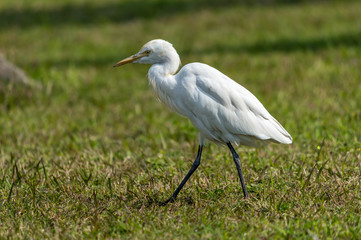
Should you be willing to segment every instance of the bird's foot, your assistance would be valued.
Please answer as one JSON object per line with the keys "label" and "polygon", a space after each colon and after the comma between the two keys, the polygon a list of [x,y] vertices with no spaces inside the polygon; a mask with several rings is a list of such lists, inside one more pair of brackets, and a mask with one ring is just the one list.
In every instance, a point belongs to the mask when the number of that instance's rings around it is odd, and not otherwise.
{"label": "bird's foot", "polygon": [[170,202],[174,203],[173,202],[175,201],[175,197],[172,195],[171,197],[164,201],[160,202],[158,202],[159,207],[160,206],[164,206],[168,204]]}

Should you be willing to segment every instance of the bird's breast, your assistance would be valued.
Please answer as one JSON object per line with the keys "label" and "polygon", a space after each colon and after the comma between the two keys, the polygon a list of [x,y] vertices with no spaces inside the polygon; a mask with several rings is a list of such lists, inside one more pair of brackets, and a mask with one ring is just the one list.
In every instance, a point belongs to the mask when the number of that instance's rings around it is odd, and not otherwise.
{"label": "bird's breast", "polygon": [[163,103],[165,105],[172,111],[177,113],[180,115],[184,116],[184,115],[180,110],[176,103],[175,95],[174,90],[175,92],[175,85],[170,77],[162,79],[158,79],[154,77],[150,76],[149,77],[149,83],[151,88],[157,99]]}

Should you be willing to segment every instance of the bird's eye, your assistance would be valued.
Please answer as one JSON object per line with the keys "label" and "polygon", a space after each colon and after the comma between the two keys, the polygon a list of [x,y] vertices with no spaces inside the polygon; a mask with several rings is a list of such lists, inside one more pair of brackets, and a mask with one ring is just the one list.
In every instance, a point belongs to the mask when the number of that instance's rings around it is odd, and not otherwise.
{"label": "bird's eye", "polygon": [[148,54],[152,53],[151,52],[150,50],[147,50],[143,53]]}

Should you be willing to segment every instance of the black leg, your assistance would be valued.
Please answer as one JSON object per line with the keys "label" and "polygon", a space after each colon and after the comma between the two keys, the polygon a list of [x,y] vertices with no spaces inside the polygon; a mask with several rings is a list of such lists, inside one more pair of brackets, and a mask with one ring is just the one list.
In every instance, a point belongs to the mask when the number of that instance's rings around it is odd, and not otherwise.
{"label": "black leg", "polygon": [[229,148],[232,154],[234,162],[235,162],[238,173],[241,183],[244,195],[244,198],[246,198],[248,197],[248,193],[246,188],[243,176],[241,169],[239,156],[236,152],[231,144],[232,143],[227,143],[227,145]]}
{"label": "black leg", "polygon": [[183,187],[190,177],[198,167],[200,164],[201,155],[203,146],[201,145],[199,145],[197,156],[194,162],[193,163],[191,168],[187,174],[178,187],[171,196],[170,198],[163,202],[160,202],[160,205],[164,206],[165,205],[169,202],[171,201],[173,202],[176,198],[180,191]]}

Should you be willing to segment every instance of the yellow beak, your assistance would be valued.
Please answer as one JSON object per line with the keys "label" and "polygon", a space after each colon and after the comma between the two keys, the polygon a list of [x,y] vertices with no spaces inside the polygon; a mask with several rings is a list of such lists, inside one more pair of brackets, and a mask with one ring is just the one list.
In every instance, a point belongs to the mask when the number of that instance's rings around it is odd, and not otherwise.
{"label": "yellow beak", "polygon": [[147,54],[145,54],[139,53],[141,54],[136,54],[122,60],[118,62],[114,65],[112,66],[115,67],[116,67],[124,65],[128,63],[131,63],[138,59],[142,57],[147,56]]}

